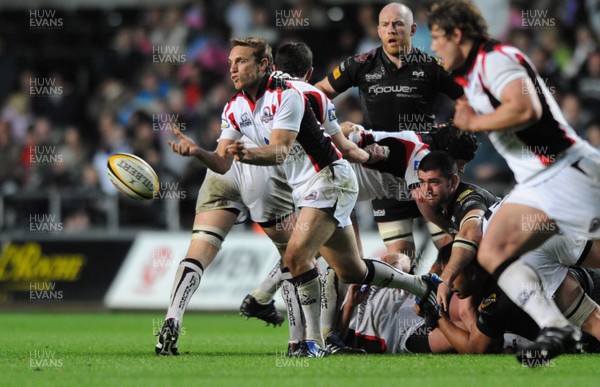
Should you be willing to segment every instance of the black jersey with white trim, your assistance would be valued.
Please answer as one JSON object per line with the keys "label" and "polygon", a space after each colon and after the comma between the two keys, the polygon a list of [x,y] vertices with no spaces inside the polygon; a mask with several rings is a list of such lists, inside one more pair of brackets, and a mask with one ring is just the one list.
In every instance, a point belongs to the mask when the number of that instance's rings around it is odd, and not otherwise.
{"label": "black jersey with white trim", "polygon": [[438,97],[438,93],[444,93],[454,100],[463,95],[463,90],[439,64],[436,58],[414,47],[411,53],[401,56],[402,66],[398,69],[385,54],[381,46],[373,50],[350,57],[345,60],[328,75],[328,80],[335,91],[342,92],[354,86],[359,88],[365,127],[378,131],[387,131],[394,132],[406,130],[415,131],[428,131],[433,128],[434,122],[433,107]]}
{"label": "black jersey with white trim", "polygon": [[448,232],[453,236],[457,234],[460,229],[460,224],[466,214],[475,209],[479,209],[485,212],[494,204],[500,201],[501,199],[487,190],[481,187],[460,181],[450,203],[447,209],[439,208],[437,212],[444,221]]}

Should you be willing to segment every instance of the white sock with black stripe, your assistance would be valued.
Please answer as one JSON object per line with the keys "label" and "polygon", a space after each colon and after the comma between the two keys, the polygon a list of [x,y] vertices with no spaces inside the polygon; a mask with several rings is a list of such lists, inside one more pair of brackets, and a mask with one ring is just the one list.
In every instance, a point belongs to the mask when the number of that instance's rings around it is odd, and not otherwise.
{"label": "white sock with black stripe", "polygon": [[203,273],[203,269],[201,265],[196,259],[186,258],[180,262],[175,277],[171,295],[170,302],[166,315],[166,319],[173,318],[177,319],[181,323],[183,315],[192,296],[198,288]]}

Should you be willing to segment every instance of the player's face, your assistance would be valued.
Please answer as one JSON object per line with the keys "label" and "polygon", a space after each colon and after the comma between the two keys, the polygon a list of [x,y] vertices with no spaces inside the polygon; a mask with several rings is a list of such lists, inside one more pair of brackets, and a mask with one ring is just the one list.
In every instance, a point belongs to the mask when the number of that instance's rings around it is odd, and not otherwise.
{"label": "player's face", "polygon": [[453,192],[452,184],[452,180],[442,176],[440,170],[424,171],[419,170],[418,172],[420,187],[419,186],[421,198],[424,198],[426,203],[433,208],[437,208],[441,206],[449,200]]}
{"label": "player's face", "polygon": [[454,35],[450,37],[447,35],[445,31],[434,24],[431,29],[430,33],[432,41],[431,46],[431,50],[435,52],[436,56],[440,58],[443,66],[446,70],[451,71],[461,67],[465,60],[462,55],[458,42]]}
{"label": "player's face", "polygon": [[264,74],[261,70],[261,64],[256,62],[256,58],[254,56],[254,48],[243,46],[236,46],[231,49],[228,61],[230,68],[231,79],[236,90],[246,90],[254,88],[257,85]]}
{"label": "player's face", "polygon": [[452,290],[458,298],[463,299],[468,297],[473,294],[473,281],[469,279],[467,275],[464,270],[455,278],[452,284]]}
{"label": "player's face", "polygon": [[416,25],[412,24],[408,16],[398,9],[390,8],[382,11],[379,16],[379,23],[377,28],[379,37],[382,43],[383,49],[388,55],[395,56],[408,52],[411,46],[411,36],[414,32],[413,29],[416,29]]}

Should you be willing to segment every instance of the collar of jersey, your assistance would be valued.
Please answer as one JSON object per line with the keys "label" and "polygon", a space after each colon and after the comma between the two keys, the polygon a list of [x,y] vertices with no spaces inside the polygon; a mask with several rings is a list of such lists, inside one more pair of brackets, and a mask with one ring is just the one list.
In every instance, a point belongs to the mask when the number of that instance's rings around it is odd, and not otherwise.
{"label": "collar of jersey", "polygon": [[[255,98],[253,98],[255,102],[259,100],[264,94],[270,83],[271,77],[271,73],[266,73],[268,74],[265,74],[259,85]],[[249,98],[248,99],[249,95],[246,90],[242,90],[242,91],[245,97],[246,96],[249,101],[252,101],[252,98]],[[253,109],[254,102],[253,104],[251,104]]]}
{"label": "collar of jersey", "polygon": [[479,39],[475,40],[473,44],[465,62],[461,67],[456,70],[452,72],[452,75],[457,76],[466,76],[472,69],[475,63],[475,60],[479,52],[481,47],[484,45],[487,40],[485,39]]}

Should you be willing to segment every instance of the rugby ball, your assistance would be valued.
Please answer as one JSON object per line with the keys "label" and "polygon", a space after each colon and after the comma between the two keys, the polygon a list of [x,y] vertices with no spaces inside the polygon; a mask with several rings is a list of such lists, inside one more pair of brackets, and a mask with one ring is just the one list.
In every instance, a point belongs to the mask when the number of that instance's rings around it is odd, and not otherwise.
{"label": "rugby ball", "polygon": [[119,191],[131,198],[138,200],[152,199],[159,192],[159,183],[158,176],[149,164],[141,158],[131,154],[125,153],[118,153],[110,156],[107,165],[107,172],[111,181]]}

